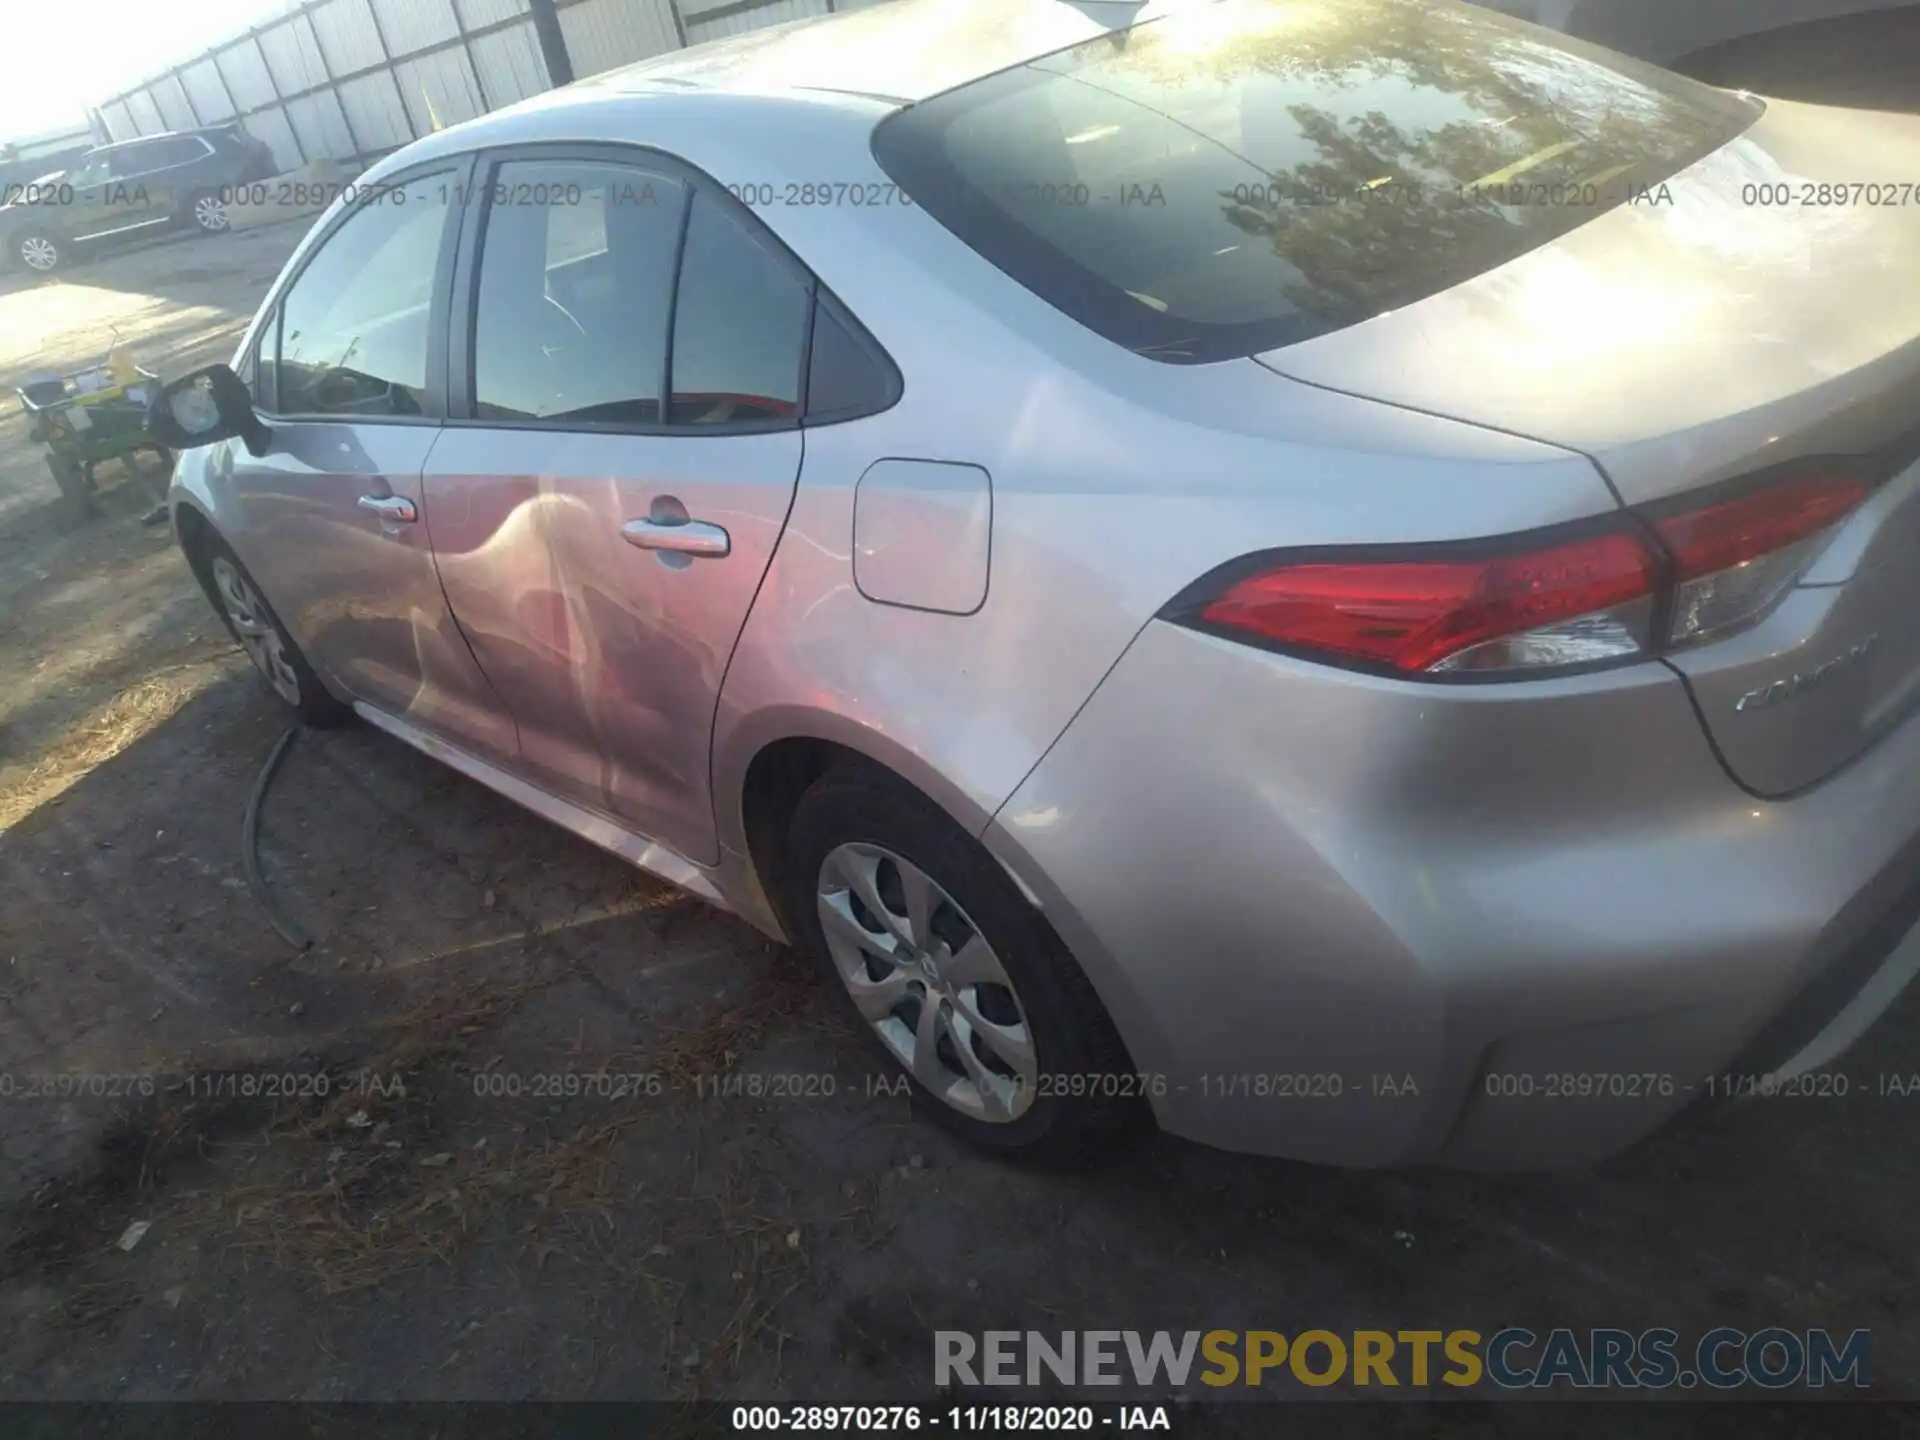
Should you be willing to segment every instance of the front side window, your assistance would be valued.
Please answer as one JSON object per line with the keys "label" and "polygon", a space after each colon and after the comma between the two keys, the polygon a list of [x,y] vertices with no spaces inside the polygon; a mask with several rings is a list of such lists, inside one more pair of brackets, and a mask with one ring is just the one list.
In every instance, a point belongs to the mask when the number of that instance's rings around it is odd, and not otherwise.
{"label": "front side window", "polygon": [[277,389],[278,315],[270,312],[260,324],[254,341],[243,358],[237,373],[247,387],[255,407],[270,414],[279,410]]}
{"label": "front side window", "polygon": [[237,376],[246,387],[257,405],[261,404],[259,357],[264,338],[271,333],[272,322],[270,318],[262,327],[260,334],[235,363],[233,367]]}
{"label": "front side window", "polygon": [[370,187],[368,200],[327,237],[282,298],[276,377],[279,413],[371,417],[423,415],[429,364],[429,334],[435,278],[449,211],[450,186],[446,175],[433,175],[396,187]]}
{"label": "front side window", "polygon": [[873,151],[883,168],[934,217],[996,267],[1088,328],[1145,356],[1175,364],[1218,360],[1299,342],[1418,301],[1496,267],[1587,222],[1736,137],[1760,112],[1756,103],[1475,7],[1416,0],[1222,0],[1184,8],[960,87],[894,114],[876,128]]}
{"label": "front side window", "polygon": [[675,260],[687,196],[679,180],[634,165],[556,160],[501,164],[486,194],[487,210],[481,249],[474,340],[473,394],[477,418],[650,425],[659,423]]}

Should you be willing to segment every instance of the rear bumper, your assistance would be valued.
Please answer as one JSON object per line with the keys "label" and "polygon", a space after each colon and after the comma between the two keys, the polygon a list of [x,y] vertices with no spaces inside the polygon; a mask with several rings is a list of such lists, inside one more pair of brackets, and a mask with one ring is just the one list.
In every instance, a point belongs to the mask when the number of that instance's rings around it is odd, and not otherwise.
{"label": "rear bumper", "polygon": [[1222,1147],[1358,1166],[1429,1161],[1480,1167],[1576,1164],[1622,1149],[1680,1111],[1760,1076],[1849,1040],[1896,995],[1920,942],[1920,723],[1908,723],[1827,783],[1788,801],[1757,801],[1731,782],[1709,748],[1679,679],[1657,664],[1524,686],[1429,687],[1344,674],[1152,623],[989,828],[984,840],[1034,895],[1102,993],[1169,1130]]}

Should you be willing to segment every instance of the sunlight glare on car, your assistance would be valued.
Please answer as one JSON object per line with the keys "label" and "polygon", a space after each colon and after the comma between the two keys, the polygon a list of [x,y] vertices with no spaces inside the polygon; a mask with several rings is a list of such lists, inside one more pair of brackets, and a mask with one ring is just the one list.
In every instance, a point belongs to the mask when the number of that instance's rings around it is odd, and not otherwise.
{"label": "sunlight glare on car", "polygon": [[1278,3],[1274,0],[1220,0],[1220,4],[1203,0],[1151,0],[1139,15],[1140,22],[1153,21],[1153,42],[1168,54],[1195,56],[1207,53],[1225,44],[1262,35],[1270,35],[1310,19],[1325,17],[1322,5],[1309,3]]}

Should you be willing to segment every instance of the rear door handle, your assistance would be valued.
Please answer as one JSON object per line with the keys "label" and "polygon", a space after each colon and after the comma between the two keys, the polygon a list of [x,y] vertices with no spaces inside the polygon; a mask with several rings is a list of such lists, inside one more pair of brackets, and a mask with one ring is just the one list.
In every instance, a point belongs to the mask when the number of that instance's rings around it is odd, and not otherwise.
{"label": "rear door handle", "polygon": [[356,503],[361,510],[380,516],[385,521],[415,523],[418,517],[416,505],[411,500],[400,496],[361,495]]}
{"label": "rear door handle", "polygon": [[621,534],[627,542],[641,549],[674,552],[702,558],[722,558],[730,554],[730,537],[724,528],[707,522],[671,517],[633,519],[622,525]]}

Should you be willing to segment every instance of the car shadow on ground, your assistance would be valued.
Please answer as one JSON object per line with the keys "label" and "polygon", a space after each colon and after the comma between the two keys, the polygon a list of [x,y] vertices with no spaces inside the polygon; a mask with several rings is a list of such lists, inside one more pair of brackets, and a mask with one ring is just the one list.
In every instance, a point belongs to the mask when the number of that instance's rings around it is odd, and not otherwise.
{"label": "car shadow on ground", "polygon": [[[1152,1135],[1087,1174],[1034,1171],[977,1156],[913,1113],[808,967],[737,922],[677,895],[365,726],[301,735],[263,809],[262,867],[278,903],[317,943],[301,953],[275,935],[244,879],[239,820],[282,720],[243,665],[230,660],[191,692],[102,742],[95,763],[0,836],[0,1050],[17,1076],[153,1076],[155,1094],[53,1095],[0,1108],[0,1172],[13,1178],[0,1240],[0,1391],[25,1397],[927,1397],[933,1330],[1495,1328],[1871,1329],[1881,1392],[1914,1393],[1913,1099],[1882,1094],[1874,1077],[1920,1071],[1908,1002],[1847,1061],[1847,1097],[1766,1101],[1691,1119],[1595,1171],[1534,1176],[1346,1172],[1230,1155]],[[131,1254],[113,1243],[136,1218],[154,1226]],[[1475,1433],[1519,1432],[1519,1415],[1474,1421]],[[1374,1410],[1368,1433],[1399,1433],[1411,1422]]]}

